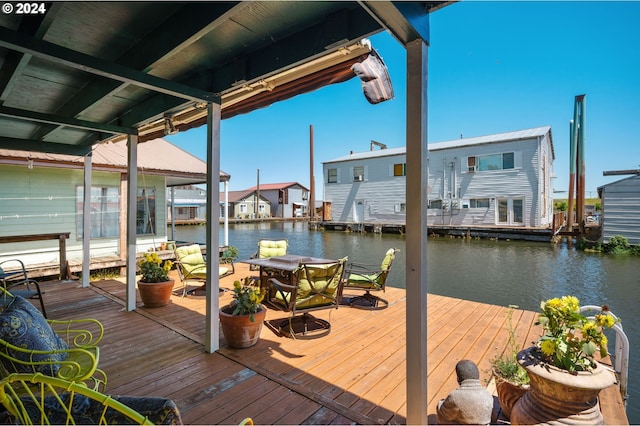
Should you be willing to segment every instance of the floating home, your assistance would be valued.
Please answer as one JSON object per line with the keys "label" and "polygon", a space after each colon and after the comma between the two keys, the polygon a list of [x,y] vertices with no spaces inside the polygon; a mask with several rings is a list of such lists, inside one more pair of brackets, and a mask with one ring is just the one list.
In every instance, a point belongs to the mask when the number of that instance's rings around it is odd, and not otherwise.
{"label": "floating home", "polygon": [[640,216],[638,213],[640,210],[640,170],[638,170],[635,175],[604,185],[598,188],[598,193],[602,203],[601,229],[603,242],[608,243],[611,238],[618,235],[625,237],[631,245],[636,245],[640,244]]}
{"label": "floating home", "polygon": [[[60,233],[68,236],[65,241],[66,255],[73,271],[79,270],[82,253],[84,170],[84,156],[80,156],[0,149],[0,178],[3,183],[0,193],[0,238],[23,235]],[[167,205],[167,187],[206,182],[207,163],[163,139],[156,139],[138,145],[138,183],[136,209],[137,251],[141,252],[167,241],[167,224],[169,220]],[[94,146],[92,156],[91,213],[91,236],[90,253],[92,259],[105,259],[102,265],[92,263],[92,268],[124,265],[126,241],[126,212],[123,208],[127,185],[127,149],[125,141],[117,143],[102,143]],[[45,240],[3,244],[0,260],[19,258],[27,265],[38,269],[39,273],[46,274],[47,266],[59,265],[61,256],[58,241]],[[219,179],[223,182],[228,181],[229,175],[221,172]]]}
{"label": "floating home", "polygon": [[309,194],[309,189],[305,187],[297,182],[287,182],[283,183],[278,183],[260,184],[259,187],[254,186],[245,190],[253,193],[259,190],[260,197],[266,199],[270,203],[271,217],[288,218],[301,217],[307,215],[307,209]]}
{"label": "floating home", "polygon": [[[550,125],[512,132],[433,143],[428,144],[427,222],[431,232],[511,238],[550,239],[553,220],[553,172],[554,150]],[[323,163],[324,185],[324,202],[330,203],[331,219],[324,218],[323,227],[328,228],[359,230],[401,229],[406,220],[406,148],[385,148],[374,150],[373,143],[370,151],[349,154]]]}

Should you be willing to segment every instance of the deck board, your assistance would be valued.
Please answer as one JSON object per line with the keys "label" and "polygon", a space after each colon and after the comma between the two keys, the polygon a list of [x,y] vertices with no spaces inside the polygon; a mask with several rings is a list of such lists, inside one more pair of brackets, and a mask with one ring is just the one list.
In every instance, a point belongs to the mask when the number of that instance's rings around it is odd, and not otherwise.
{"label": "deck board", "polygon": [[[42,283],[48,313],[51,318],[95,317],[105,325],[105,336],[101,345],[101,367],[108,373],[108,393],[136,395],[153,395],[171,398],[177,403],[186,424],[237,424],[248,416],[258,424],[376,424],[406,422],[406,336],[405,290],[388,287],[385,295],[390,307],[379,311],[369,311],[343,307],[313,313],[332,323],[331,333],[318,339],[292,339],[280,336],[273,329],[263,327],[260,341],[254,347],[240,350],[227,347],[222,337],[220,350],[212,354],[204,352],[204,296],[181,297],[180,284],[176,284],[177,293],[167,307],[146,310],[139,301],[135,312],[124,311],[125,284],[117,280],[102,280],[82,289],[77,282]],[[430,294],[427,300],[427,367],[427,412],[431,423],[435,418],[435,404],[457,386],[454,369],[457,360],[468,358],[478,363],[483,381],[489,379],[490,359],[504,351],[507,343],[506,318],[507,308]],[[527,346],[540,332],[534,325],[537,313],[515,309],[514,314],[518,343]],[[608,423],[622,424],[627,422],[619,392],[613,387],[603,393],[602,409]],[[231,288],[233,280],[252,274],[242,265],[236,265],[236,274],[221,280],[221,287]],[[266,317],[269,322],[287,318],[287,313],[269,310]],[[221,306],[232,299],[229,291],[220,296]]]}

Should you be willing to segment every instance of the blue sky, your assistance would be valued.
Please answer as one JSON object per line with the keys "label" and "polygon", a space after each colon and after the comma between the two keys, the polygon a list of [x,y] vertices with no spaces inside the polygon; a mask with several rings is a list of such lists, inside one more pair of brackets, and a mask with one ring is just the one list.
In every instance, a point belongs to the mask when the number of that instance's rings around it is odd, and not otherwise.
{"label": "blue sky", "polygon": [[[597,187],[625,176],[603,177],[603,170],[640,169],[640,49],[639,2],[489,2],[471,1],[457,3],[433,13],[430,18],[431,32],[428,85],[428,141],[433,142],[505,132],[547,125],[551,126],[556,157],[554,163],[555,191],[567,191],[569,179],[569,120],[573,118],[574,96],[586,93],[586,195],[595,197]],[[368,151],[371,139],[384,143],[389,147],[405,146],[406,55],[402,46],[385,32],[371,37],[372,44],[388,64],[396,99],[371,106],[365,99],[358,79],[331,86],[243,115],[223,121],[221,126],[221,169],[231,174],[230,190],[239,190],[255,185],[258,168],[261,183],[297,181],[309,187],[309,126],[314,126],[316,199],[322,199],[322,163],[353,151]],[[206,159],[206,128],[202,127],[165,138],[202,159]],[[566,192],[556,196],[566,197]]]}

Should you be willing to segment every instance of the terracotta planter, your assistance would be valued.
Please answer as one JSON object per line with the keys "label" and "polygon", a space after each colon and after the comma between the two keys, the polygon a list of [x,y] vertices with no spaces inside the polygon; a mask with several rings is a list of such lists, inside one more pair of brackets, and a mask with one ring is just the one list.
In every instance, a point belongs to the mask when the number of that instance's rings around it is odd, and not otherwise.
{"label": "terracotta planter", "polygon": [[499,402],[504,416],[508,419],[510,419],[511,413],[513,408],[517,402],[529,389],[529,385],[518,385],[503,379],[496,375],[496,389]]}
{"label": "terracotta planter", "polygon": [[599,407],[598,398],[599,392],[615,383],[614,375],[599,364],[593,371],[571,373],[546,363],[538,358],[535,348],[528,348],[518,353],[518,362],[527,370],[530,380],[530,390],[516,404],[511,413],[511,424],[555,424],[590,425],[603,424],[603,418]]}
{"label": "terracotta planter", "polygon": [[174,280],[168,280],[170,281],[155,283],[149,283],[138,281],[138,291],[145,307],[150,308],[162,307],[169,303],[172,293],[174,285]]}
{"label": "terracotta planter", "polygon": [[228,344],[234,348],[246,348],[255,345],[259,339],[263,323],[267,309],[262,305],[262,309],[258,312],[254,314],[254,321],[252,322],[249,315],[231,315],[232,309],[227,305],[219,309],[219,316],[223,334]]}

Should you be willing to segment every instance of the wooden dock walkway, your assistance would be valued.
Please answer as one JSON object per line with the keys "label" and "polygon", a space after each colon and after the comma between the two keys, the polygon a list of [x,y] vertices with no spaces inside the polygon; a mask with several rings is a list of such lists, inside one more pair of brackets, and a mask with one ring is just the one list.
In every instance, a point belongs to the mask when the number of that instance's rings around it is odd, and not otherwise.
{"label": "wooden dock walkway", "polygon": [[[102,280],[85,289],[76,281],[42,283],[49,318],[69,318],[92,317],[99,319],[105,325],[105,336],[101,345],[101,366],[108,374],[108,393],[163,396],[173,399],[181,410],[185,424],[236,424],[250,416],[256,424],[406,424],[405,317],[405,293],[403,289],[387,288],[386,297],[390,303],[389,308],[379,311],[365,311],[346,307],[335,310],[317,311],[316,316],[330,320],[332,327],[330,334],[315,340],[282,338],[268,326],[273,320],[287,317],[286,313],[269,311],[259,342],[255,347],[240,350],[228,348],[222,339],[220,351],[209,355],[204,350],[204,296],[174,297],[168,306],[154,309],[139,308],[133,312],[124,311],[125,284],[117,280]],[[454,370],[457,361],[466,357],[478,363],[483,381],[489,379],[489,360],[504,349],[508,338],[505,326],[506,308],[429,294],[427,303],[428,339],[427,411],[430,423],[435,423],[436,402],[457,387]],[[603,393],[602,408],[607,424],[628,424],[621,398],[614,386]],[[534,326],[535,312],[516,311],[514,315],[520,341],[525,344],[534,340],[538,333]],[[237,264],[235,274],[221,280],[221,287],[232,288],[232,281],[251,274],[245,265]],[[221,296],[221,306],[232,299],[228,291]]]}

